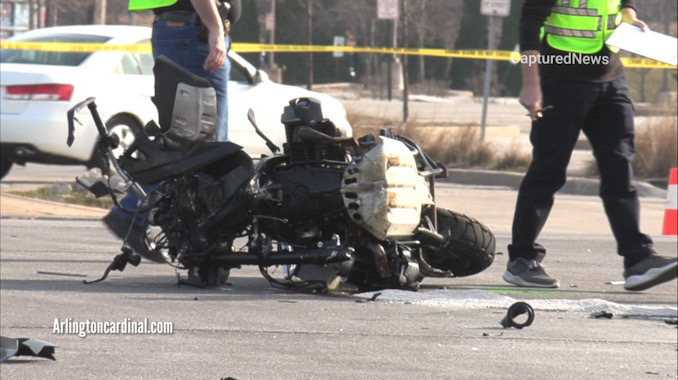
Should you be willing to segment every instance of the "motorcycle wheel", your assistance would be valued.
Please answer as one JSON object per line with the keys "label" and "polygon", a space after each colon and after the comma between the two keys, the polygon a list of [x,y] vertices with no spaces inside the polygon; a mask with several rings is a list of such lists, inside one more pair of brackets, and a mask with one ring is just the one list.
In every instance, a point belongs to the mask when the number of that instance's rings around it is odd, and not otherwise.
{"label": "motorcycle wheel", "polygon": [[[433,249],[425,247],[422,251],[423,258],[430,266],[443,272],[450,272],[453,277],[461,277],[473,275],[481,272],[490,266],[494,260],[496,244],[495,237],[488,227],[471,217],[445,209],[437,208],[438,233],[445,237],[445,243],[437,249]],[[430,276],[438,276],[441,274],[431,273],[425,273]]]}

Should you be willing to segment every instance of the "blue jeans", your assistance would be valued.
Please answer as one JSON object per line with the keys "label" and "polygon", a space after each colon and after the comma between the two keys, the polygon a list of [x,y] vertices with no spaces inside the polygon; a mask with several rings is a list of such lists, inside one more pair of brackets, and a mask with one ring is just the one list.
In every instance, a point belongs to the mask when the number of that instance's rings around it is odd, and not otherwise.
{"label": "blue jeans", "polygon": [[[231,66],[230,60],[226,58],[224,65],[214,73],[204,70],[203,65],[209,54],[209,44],[199,41],[197,27],[192,25],[176,26],[168,26],[166,21],[155,21],[153,25],[152,38],[152,48],[154,58],[164,55],[182,67],[194,74],[207,79],[216,92],[217,98],[217,126],[216,141],[228,141],[228,112],[227,87]],[[230,37],[226,37],[226,49],[230,50]]]}

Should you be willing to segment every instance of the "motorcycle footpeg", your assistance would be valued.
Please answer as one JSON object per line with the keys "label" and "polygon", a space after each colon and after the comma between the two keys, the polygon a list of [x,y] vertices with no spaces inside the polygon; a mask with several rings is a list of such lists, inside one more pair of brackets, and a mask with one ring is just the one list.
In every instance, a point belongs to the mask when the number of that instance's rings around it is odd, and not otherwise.
{"label": "motorcycle footpeg", "polygon": [[110,264],[105,271],[101,278],[91,281],[83,280],[83,284],[91,284],[95,283],[100,282],[106,279],[111,271],[115,270],[122,271],[126,268],[127,262],[137,267],[140,263],[141,257],[129,248],[125,247],[121,249],[122,253],[117,255]]}

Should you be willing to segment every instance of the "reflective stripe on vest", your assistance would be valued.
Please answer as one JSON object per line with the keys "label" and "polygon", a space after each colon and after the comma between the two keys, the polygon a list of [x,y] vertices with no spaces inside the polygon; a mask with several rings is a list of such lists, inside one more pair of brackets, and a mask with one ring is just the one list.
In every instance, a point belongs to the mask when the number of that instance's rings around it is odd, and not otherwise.
{"label": "reflective stripe on vest", "polygon": [[129,3],[128,10],[135,12],[140,12],[156,8],[168,6],[175,4],[179,0],[130,0]]}
{"label": "reflective stripe on vest", "polygon": [[[558,0],[555,6],[551,8],[551,13],[544,23],[544,30],[547,34],[547,42],[556,49],[578,53],[590,54],[598,52],[603,46],[605,41],[621,21],[620,0]],[[618,51],[618,49],[609,48],[613,51]]]}

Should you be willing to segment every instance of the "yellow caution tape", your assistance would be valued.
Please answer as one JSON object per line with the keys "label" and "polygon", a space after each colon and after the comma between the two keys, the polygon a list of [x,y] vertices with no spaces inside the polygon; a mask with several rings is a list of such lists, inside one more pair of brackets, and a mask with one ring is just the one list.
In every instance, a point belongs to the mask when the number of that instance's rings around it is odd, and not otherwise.
{"label": "yellow caution tape", "polygon": [[[243,43],[234,43],[231,48],[240,53],[276,52],[285,53],[295,52],[300,53],[315,53],[338,52],[408,55],[419,55],[439,57],[508,61],[519,62],[520,54],[514,51],[482,50],[457,50],[413,48],[363,47],[340,46],[302,45],[282,45]],[[38,50],[46,51],[73,52],[122,51],[137,53],[151,53],[151,44],[116,45],[96,43],[29,42],[0,41],[0,48],[5,49]],[[635,58],[621,57],[624,67],[633,68],[674,69],[677,67],[668,64],[645,58]]]}
{"label": "yellow caution tape", "polygon": [[670,69],[676,69],[676,66],[674,66],[661,62],[646,58],[639,58],[621,57],[621,60],[625,67],[630,68],[647,68]]}
{"label": "yellow caution tape", "polygon": [[123,51],[137,53],[152,53],[151,46],[149,43],[141,44],[131,44],[121,45],[94,43],[74,43],[52,42],[24,42],[0,41],[0,48],[4,49],[25,50],[34,50],[58,52],[70,52],[85,53],[103,51]]}
{"label": "yellow caution tape", "polygon": [[[449,50],[443,49],[409,48],[367,47],[333,46],[285,45],[254,44],[246,43],[233,43],[233,49],[239,53],[272,52],[338,52],[387,54],[408,55],[418,55],[442,57],[475,59],[507,61],[519,62],[521,57],[519,52],[513,51],[483,50]],[[677,67],[665,63],[645,58],[636,58],[620,57],[624,66],[631,68],[643,68],[674,69]]]}

